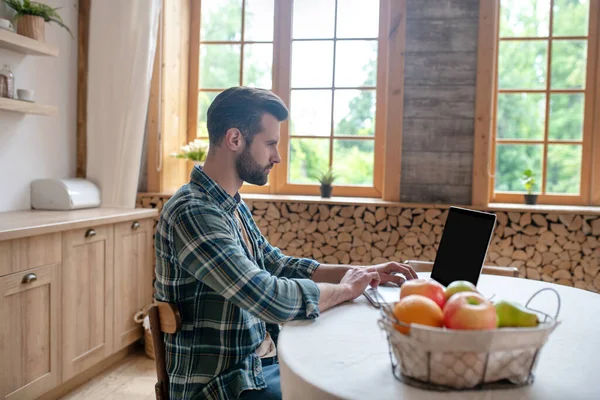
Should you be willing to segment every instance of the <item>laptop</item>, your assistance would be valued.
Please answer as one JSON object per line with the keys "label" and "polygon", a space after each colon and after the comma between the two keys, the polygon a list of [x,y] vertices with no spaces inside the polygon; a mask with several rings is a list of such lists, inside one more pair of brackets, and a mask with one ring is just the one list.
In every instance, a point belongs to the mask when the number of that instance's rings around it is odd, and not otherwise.
{"label": "laptop", "polygon": [[[450,207],[430,277],[446,286],[457,280],[465,280],[477,285],[487,254],[496,223],[496,214],[456,207]],[[380,306],[381,302],[390,303],[399,300],[399,290],[397,286],[380,286],[376,291],[369,287],[364,292],[365,297],[376,307]]]}
{"label": "laptop", "polygon": [[477,285],[486,257],[496,223],[496,214],[456,207],[450,207],[432,270],[431,278],[446,286],[457,280],[465,280]]}

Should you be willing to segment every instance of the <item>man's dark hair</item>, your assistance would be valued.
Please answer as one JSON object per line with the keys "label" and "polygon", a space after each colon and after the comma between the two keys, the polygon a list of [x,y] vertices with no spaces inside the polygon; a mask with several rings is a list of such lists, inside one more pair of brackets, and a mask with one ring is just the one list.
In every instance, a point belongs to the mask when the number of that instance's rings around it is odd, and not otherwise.
{"label": "man's dark hair", "polygon": [[254,136],[262,130],[262,117],[266,112],[272,115],[279,121],[284,121],[288,118],[289,112],[286,106],[278,96],[268,90],[248,87],[232,87],[217,95],[207,111],[207,126],[210,145],[219,146],[225,136],[228,129],[235,128],[239,129],[248,143],[252,142]]}

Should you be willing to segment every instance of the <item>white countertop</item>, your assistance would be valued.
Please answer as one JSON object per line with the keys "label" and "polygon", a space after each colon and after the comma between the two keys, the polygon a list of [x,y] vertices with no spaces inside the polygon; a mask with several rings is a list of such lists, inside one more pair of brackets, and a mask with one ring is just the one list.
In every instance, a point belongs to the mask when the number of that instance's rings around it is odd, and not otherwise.
{"label": "white countertop", "polygon": [[0,241],[36,235],[87,227],[91,224],[101,225],[127,221],[135,219],[151,218],[158,215],[158,211],[155,209],[138,208],[134,209],[114,208],[94,208],[68,211],[53,211],[31,210],[8,212],[0,213]]}

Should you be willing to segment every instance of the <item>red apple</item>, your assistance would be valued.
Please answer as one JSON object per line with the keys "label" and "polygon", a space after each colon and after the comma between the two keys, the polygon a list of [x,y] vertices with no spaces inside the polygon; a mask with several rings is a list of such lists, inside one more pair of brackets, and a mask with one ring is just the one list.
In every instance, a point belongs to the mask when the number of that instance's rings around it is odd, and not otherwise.
{"label": "red apple", "polygon": [[470,282],[465,280],[459,280],[451,283],[446,287],[445,291],[445,295],[446,301],[453,295],[457,293],[466,291],[473,292],[477,292],[476,286]]}
{"label": "red apple", "polygon": [[432,279],[421,278],[406,281],[402,284],[400,292],[400,300],[410,295],[418,294],[429,298],[443,308],[445,303],[444,286]]}
{"label": "red apple", "polygon": [[481,294],[474,292],[460,292],[452,296],[447,302],[443,310],[444,314],[444,324],[446,328],[453,329],[484,330],[495,329],[497,326],[497,316],[495,308],[493,304],[485,299]]}

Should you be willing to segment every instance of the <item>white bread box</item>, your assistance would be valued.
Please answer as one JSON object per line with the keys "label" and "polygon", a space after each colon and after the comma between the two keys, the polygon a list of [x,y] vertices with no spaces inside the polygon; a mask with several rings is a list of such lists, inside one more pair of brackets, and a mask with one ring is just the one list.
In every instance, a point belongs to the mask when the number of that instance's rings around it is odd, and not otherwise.
{"label": "white bread box", "polygon": [[41,179],[32,181],[31,186],[31,208],[41,210],[70,210],[99,207],[101,203],[101,196],[99,188],[91,182],[80,178],[70,178],[68,179]]}

